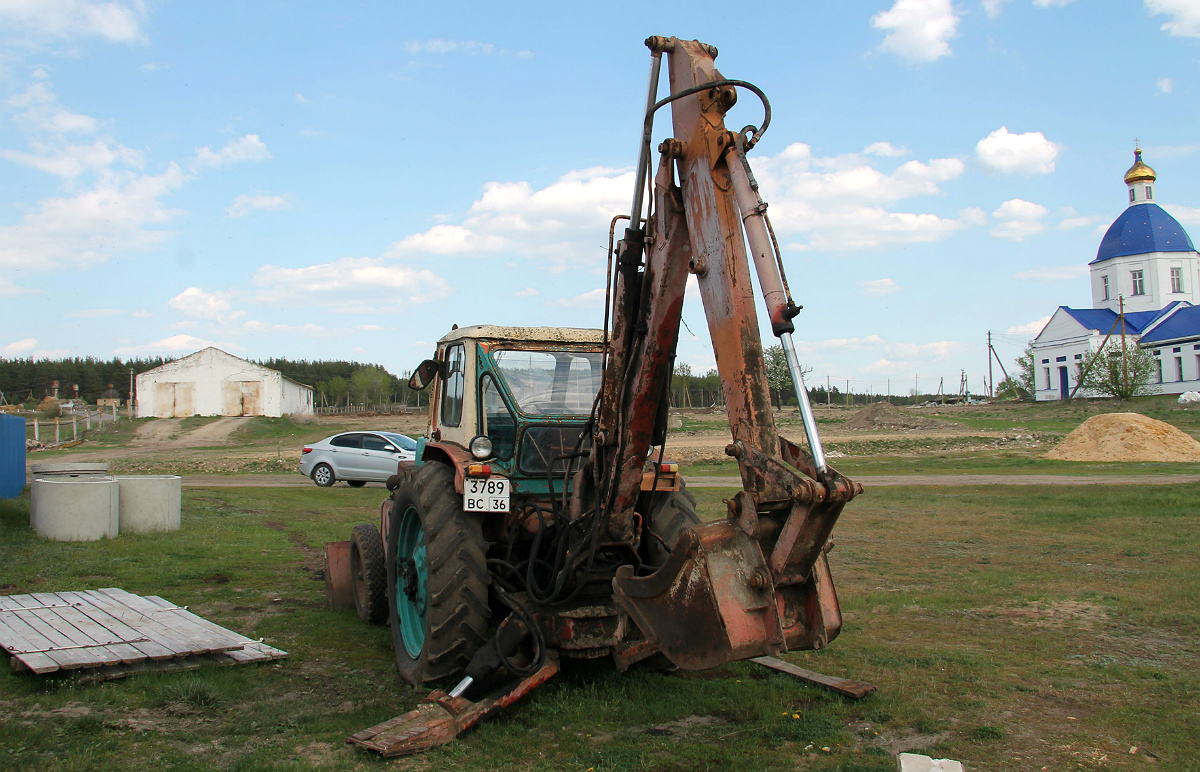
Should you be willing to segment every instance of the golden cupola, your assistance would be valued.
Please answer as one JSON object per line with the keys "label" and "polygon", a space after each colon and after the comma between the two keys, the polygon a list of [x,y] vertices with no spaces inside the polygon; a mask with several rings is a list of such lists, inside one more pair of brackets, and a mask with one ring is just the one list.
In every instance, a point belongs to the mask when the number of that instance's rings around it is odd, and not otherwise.
{"label": "golden cupola", "polygon": [[1135,147],[1135,162],[1125,174],[1124,179],[1128,189],[1129,206],[1154,202],[1154,187],[1156,179],[1156,172],[1142,160],[1142,152],[1140,147]]}

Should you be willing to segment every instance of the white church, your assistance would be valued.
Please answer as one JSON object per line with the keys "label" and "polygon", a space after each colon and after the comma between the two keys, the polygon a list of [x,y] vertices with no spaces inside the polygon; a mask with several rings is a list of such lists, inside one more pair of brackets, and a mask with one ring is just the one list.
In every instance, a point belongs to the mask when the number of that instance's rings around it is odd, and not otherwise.
{"label": "white church", "polygon": [[[1097,350],[1118,320],[1122,303],[1127,341],[1151,350],[1158,359],[1158,379],[1161,393],[1176,394],[1200,389],[1200,286],[1200,256],[1182,225],[1155,203],[1156,172],[1142,161],[1140,148],[1135,150],[1135,162],[1124,176],[1130,202],[1124,212],[1112,223],[1101,241],[1096,258],[1089,264],[1093,307],[1084,310],[1060,306],[1031,345],[1034,358],[1035,396],[1038,401],[1066,399],[1077,384],[1081,362],[1087,353]],[[1081,389],[1077,396],[1092,396]],[[1118,324],[1113,337],[1121,333]]]}

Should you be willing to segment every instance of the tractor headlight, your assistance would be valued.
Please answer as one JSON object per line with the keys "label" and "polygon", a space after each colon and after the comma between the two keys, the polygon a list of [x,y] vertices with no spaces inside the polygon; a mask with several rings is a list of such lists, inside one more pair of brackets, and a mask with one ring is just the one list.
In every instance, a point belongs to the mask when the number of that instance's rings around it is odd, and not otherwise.
{"label": "tractor headlight", "polygon": [[489,458],[493,455],[494,449],[493,444],[489,437],[482,435],[478,435],[471,440],[469,444],[470,451],[475,458],[481,460]]}

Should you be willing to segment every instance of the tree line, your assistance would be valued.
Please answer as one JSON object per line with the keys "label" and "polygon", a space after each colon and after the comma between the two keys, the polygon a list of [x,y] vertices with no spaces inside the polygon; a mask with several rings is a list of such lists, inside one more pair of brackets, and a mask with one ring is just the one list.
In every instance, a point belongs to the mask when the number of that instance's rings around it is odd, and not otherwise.
{"label": "tree line", "polygon": [[[55,381],[60,399],[78,398],[91,403],[104,396],[110,385],[122,401],[129,398],[131,370],[134,376],[160,366],[173,359],[163,357],[103,360],[93,357],[76,357],[58,359],[0,358],[0,393],[8,403],[38,403],[45,397],[55,395]],[[398,403],[417,404],[418,396],[407,387],[407,373],[397,377],[379,365],[346,360],[291,360],[284,358],[270,358],[257,363],[280,372],[289,379],[313,387],[317,405]]]}

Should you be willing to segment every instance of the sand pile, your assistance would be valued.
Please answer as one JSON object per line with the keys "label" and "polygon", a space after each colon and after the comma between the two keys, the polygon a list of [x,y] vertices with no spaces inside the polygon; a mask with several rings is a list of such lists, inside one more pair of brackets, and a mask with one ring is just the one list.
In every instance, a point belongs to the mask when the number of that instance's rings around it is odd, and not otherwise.
{"label": "sand pile", "polygon": [[1200,462],[1200,442],[1169,424],[1135,413],[1111,413],[1091,417],[1072,432],[1056,447],[1045,454],[1045,458],[1073,461]]}
{"label": "sand pile", "polygon": [[857,412],[854,417],[844,423],[844,428],[853,431],[864,431],[884,429],[895,430],[933,429],[946,428],[946,424],[938,420],[912,415],[901,411],[889,402],[883,401],[870,404]]}

